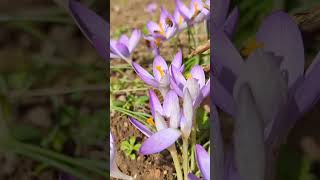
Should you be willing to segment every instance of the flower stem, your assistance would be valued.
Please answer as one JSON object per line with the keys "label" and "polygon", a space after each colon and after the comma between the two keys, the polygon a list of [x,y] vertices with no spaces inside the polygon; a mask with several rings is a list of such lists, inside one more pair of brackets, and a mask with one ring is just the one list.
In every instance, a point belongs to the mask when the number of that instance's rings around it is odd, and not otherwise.
{"label": "flower stem", "polygon": [[182,152],[183,156],[182,154],[183,158],[183,166],[184,176],[184,180],[188,180],[189,167],[188,166],[189,162],[188,155],[188,138],[183,138],[183,147]]}
{"label": "flower stem", "polygon": [[176,171],[177,175],[177,180],[183,180],[182,171],[181,172],[181,167],[177,153],[177,151],[174,143],[172,146],[168,148],[169,151],[172,157]]}
{"label": "flower stem", "polygon": [[192,156],[191,161],[191,170],[194,171],[195,169],[195,150],[194,152],[196,141],[196,134],[197,124],[195,118],[193,120],[193,124],[191,134],[191,147],[192,149],[191,158]]}

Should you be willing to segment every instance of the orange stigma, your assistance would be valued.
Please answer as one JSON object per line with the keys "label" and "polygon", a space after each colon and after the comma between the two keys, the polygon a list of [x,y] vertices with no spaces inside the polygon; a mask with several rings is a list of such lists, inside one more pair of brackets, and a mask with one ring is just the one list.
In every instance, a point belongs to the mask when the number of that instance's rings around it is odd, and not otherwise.
{"label": "orange stigma", "polygon": [[155,126],[155,125],[154,121],[152,117],[149,117],[146,121],[149,125],[154,126]]}

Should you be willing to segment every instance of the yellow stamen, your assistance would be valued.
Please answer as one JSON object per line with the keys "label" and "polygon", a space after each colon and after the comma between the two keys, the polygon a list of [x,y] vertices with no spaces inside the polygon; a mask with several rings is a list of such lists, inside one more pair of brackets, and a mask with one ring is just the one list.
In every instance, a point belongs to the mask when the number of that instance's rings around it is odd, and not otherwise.
{"label": "yellow stamen", "polygon": [[161,66],[156,66],[156,68],[159,72],[161,76],[161,79],[164,75],[164,72]]}
{"label": "yellow stamen", "polygon": [[155,126],[155,125],[154,121],[152,117],[149,117],[146,121],[149,125],[154,126]]}
{"label": "yellow stamen", "polygon": [[189,72],[186,76],[187,80],[188,79],[192,78],[191,72],[190,74]]}
{"label": "yellow stamen", "polygon": [[165,31],[162,23],[160,22],[159,21],[160,33],[160,34],[165,36]]}
{"label": "yellow stamen", "polygon": [[241,52],[242,55],[244,56],[248,56],[255,50],[263,47],[263,44],[254,39],[250,39],[245,45],[242,51]]}
{"label": "yellow stamen", "polygon": [[183,21],[183,18],[180,14],[179,21],[179,25],[182,25]]}

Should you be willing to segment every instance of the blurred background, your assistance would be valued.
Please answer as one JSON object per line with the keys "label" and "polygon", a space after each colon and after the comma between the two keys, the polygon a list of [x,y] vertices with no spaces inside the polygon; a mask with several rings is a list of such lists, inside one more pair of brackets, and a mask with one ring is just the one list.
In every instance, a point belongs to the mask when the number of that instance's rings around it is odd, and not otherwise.
{"label": "blurred background", "polygon": [[[107,173],[107,141],[109,118],[107,103],[108,99],[107,84],[108,80],[105,61],[99,57],[94,49],[81,33],[71,17],[61,5],[68,1],[37,0],[29,0],[9,1],[0,1],[0,129],[0,160],[1,164],[0,179],[26,180],[33,179],[58,179],[68,174],[81,179],[107,179]],[[107,1],[89,0],[82,0],[81,3],[85,4],[107,20],[109,5]]]}
{"label": "blurred background", "polygon": [[[282,10],[294,16],[295,20],[299,25],[300,29],[302,32],[305,50],[305,69],[309,66],[317,53],[320,51],[320,27],[318,23],[320,20],[319,11],[320,13],[320,1],[316,0],[272,0],[268,1],[252,0],[232,0],[232,7],[236,6],[240,8],[240,19],[237,31],[233,38],[233,40],[240,51],[254,40],[254,37],[264,17],[265,17],[275,10]],[[303,119],[299,121],[291,131],[286,144],[282,146],[277,166],[277,180],[320,180],[320,109],[319,104],[313,111],[305,115]]]}

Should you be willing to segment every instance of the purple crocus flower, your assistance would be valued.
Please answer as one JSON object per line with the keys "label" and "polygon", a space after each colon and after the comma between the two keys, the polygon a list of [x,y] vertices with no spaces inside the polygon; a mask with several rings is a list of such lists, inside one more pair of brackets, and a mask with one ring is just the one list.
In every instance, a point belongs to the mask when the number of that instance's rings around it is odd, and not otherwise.
{"label": "purple crocus flower", "polygon": [[162,44],[162,42],[161,38],[156,38],[151,35],[146,35],[148,36],[144,36],[144,39],[149,50],[151,50],[155,56],[161,55],[160,54],[160,48]]}
{"label": "purple crocus flower", "polygon": [[184,89],[188,89],[191,95],[193,101],[194,107],[198,107],[201,103],[205,97],[207,97],[210,92],[210,78],[206,83],[205,80],[205,74],[203,68],[199,65],[195,65],[191,70],[188,78],[186,79],[183,75],[177,68],[173,67],[172,66],[171,72],[172,70],[172,77],[170,80],[172,89],[174,89],[179,96],[183,98],[183,93]]}
{"label": "purple crocus flower", "polygon": [[[204,180],[210,180],[210,157],[208,153],[201,145],[197,144],[196,145],[195,150],[196,154],[196,158],[197,160],[198,166],[202,175],[203,175]],[[191,172],[188,176],[188,180],[199,180],[199,178],[194,175]]]}
{"label": "purple crocus flower", "polygon": [[174,17],[163,7],[161,7],[161,11],[159,23],[158,23],[151,21],[147,22],[147,28],[149,32],[149,34],[159,40],[167,40],[171,38],[176,34],[177,30],[177,25],[176,25]]}
{"label": "purple crocus flower", "polygon": [[188,8],[181,0],[176,0],[176,5],[180,13],[188,24],[190,26],[200,22],[204,20],[209,18],[210,10],[210,0],[208,0],[205,2],[204,2],[201,0],[191,0],[190,5]]}
{"label": "purple crocus flower", "polygon": [[107,42],[109,37],[109,24],[103,19],[94,12],[82,5],[78,2],[74,0],[69,0],[69,9],[70,13],[76,22],[82,32],[91,43],[97,50],[100,56],[104,58],[105,60],[109,60],[109,47]]}
{"label": "purple crocus flower", "polygon": [[148,3],[148,4],[145,9],[145,11],[149,13],[153,13],[157,10],[158,6],[157,3],[153,2],[152,2]]}
{"label": "purple crocus flower", "polygon": [[176,7],[174,11],[174,16],[173,14],[175,21],[175,22],[177,25],[178,30],[179,32],[186,28],[187,28],[187,23],[184,18],[181,14],[178,7]]}
{"label": "purple crocus flower", "polygon": [[130,176],[123,174],[119,169],[116,163],[116,146],[114,138],[110,132],[110,176],[116,178],[126,180],[130,180],[134,179]]}
{"label": "purple crocus flower", "polygon": [[[140,153],[145,155],[157,153],[168,148],[174,144],[177,139],[181,136],[187,137],[190,135],[192,123],[193,111],[192,103],[190,94],[187,90],[185,93],[184,102],[182,111],[180,110],[179,99],[177,95],[173,90],[169,91],[165,97],[162,106],[159,100],[153,90],[149,90],[150,102],[150,107],[152,115],[154,119],[157,132],[153,131],[149,128],[136,120],[134,118],[130,118],[130,122],[136,127],[144,134],[149,138],[142,144],[140,149]],[[179,129],[181,123],[181,131]]]}
{"label": "purple crocus flower", "polygon": [[156,56],[153,62],[153,69],[152,67],[153,72],[153,76],[147,71],[138,64],[134,62],[132,64],[134,69],[140,78],[147,84],[159,89],[163,96],[164,97],[170,88],[170,70],[173,66],[174,67],[178,69],[183,70],[182,61],[182,51],[180,50],[175,56],[169,68],[165,60],[160,56]]}
{"label": "purple crocus flower", "polygon": [[213,0],[214,13],[212,15],[210,23],[211,23],[210,29],[212,29],[213,34],[215,31],[223,29],[228,36],[230,37],[234,34],[239,17],[239,9],[236,7],[232,10],[230,14],[228,14],[229,10],[230,0]]}
{"label": "purple crocus flower", "polygon": [[141,31],[137,29],[134,29],[130,38],[127,36],[123,34],[118,41],[114,40],[110,40],[110,58],[120,58],[126,60],[130,65],[131,63],[131,55],[133,51],[137,45],[141,37]]}
{"label": "purple crocus flower", "polygon": [[[252,113],[242,113],[254,116],[258,112],[259,116],[251,117],[256,122],[253,124],[240,126],[243,122],[238,123],[239,127],[235,129],[239,135],[247,128],[247,132],[251,132],[256,134],[250,136],[255,143],[251,143],[250,154],[250,158],[255,155],[255,161],[261,163],[255,165],[258,169],[255,177],[262,177],[265,175],[267,179],[272,179],[274,171],[274,164],[275,158],[273,154],[284,140],[289,131],[300,118],[316,104],[320,93],[320,86],[316,82],[320,72],[320,67],[319,63],[320,55],[318,54],[308,70],[304,73],[304,52],[301,34],[297,25],[291,16],[278,10],[264,20],[256,36],[258,50],[251,54],[245,63],[224,32],[216,32],[214,39],[216,46],[213,47],[213,63],[216,69],[214,80],[214,88],[213,101],[217,105],[224,111],[228,113],[236,119],[236,127],[238,119],[245,119],[245,116],[241,116],[241,106],[249,107],[249,103],[253,101],[255,105],[251,105],[247,110],[252,110]],[[247,162],[246,166],[238,164],[239,172],[242,177],[249,176],[249,170],[244,168],[254,164],[256,162]],[[240,140],[235,138],[235,146],[238,142],[243,147],[248,147]],[[234,147],[237,155],[241,154],[241,148]],[[246,105],[239,98],[246,97],[247,100]],[[265,151],[264,155],[258,153]],[[241,162],[238,158],[237,163]]]}

